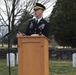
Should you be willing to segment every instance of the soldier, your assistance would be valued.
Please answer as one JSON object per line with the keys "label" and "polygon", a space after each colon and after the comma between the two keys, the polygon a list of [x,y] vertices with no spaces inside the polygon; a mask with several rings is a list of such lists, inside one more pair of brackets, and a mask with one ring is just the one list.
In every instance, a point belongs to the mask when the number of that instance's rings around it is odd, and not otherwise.
{"label": "soldier", "polygon": [[35,19],[30,20],[27,27],[25,34],[27,36],[31,35],[32,36],[46,35],[44,36],[48,37],[49,33],[49,25],[46,20],[43,19],[43,13],[46,8],[44,7],[46,6],[41,5],[43,4],[37,3],[36,4],[34,7],[34,11]]}
{"label": "soldier", "polygon": [[43,11],[45,10],[45,6],[41,5],[43,4],[37,3],[36,4],[34,7],[34,14],[36,18],[30,21],[26,30],[25,34],[28,35],[32,35],[30,36],[37,35],[45,35],[47,38],[49,34],[49,25],[43,18]]}

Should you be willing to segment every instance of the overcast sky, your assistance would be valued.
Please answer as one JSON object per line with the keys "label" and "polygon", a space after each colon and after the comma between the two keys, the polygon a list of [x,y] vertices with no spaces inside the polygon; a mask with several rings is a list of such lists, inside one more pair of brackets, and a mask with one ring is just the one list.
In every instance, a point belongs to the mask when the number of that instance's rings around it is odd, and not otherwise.
{"label": "overcast sky", "polygon": [[[43,17],[45,17],[49,16],[52,11],[53,7],[55,4],[57,0],[51,0],[48,4],[44,5],[46,6],[46,10],[44,12]],[[48,6],[51,5],[50,7]],[[53,3],[54,3],[54,4],[53,5]],[[48,9],[48,7],[49,7],[49,8]]]}

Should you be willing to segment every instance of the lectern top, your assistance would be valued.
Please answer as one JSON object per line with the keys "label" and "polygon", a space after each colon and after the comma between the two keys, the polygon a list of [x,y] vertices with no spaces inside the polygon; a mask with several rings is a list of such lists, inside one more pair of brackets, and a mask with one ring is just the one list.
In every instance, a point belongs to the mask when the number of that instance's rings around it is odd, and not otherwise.
{"label": "lectern top", "polygon": [[45,36],[18,36],[18,38],[44,38],[48,40],[49,41],[51,40],[49,39]]}

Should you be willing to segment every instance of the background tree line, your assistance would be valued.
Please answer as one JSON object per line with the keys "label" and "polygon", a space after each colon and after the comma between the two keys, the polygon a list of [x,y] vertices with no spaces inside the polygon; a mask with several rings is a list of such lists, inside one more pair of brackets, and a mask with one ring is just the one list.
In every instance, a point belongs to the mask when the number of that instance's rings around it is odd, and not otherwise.
{"label": "background tree line", "polygon": [[67,46],[76,47],[76,0],[57,0],[56,5],[55,5],[53,10],[50,16],[50,27],[51,28],[50,31],[51,29],[50,33],[51,31],[50,35],[54,35],[54,37],[58,44],[62,46]]}

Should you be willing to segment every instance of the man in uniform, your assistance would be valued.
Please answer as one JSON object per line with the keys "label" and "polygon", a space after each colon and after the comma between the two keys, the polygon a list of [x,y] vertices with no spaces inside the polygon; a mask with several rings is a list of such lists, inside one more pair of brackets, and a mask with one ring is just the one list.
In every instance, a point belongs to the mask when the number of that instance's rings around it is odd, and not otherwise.
{"label": "man in uniform", "polygon": [[25,33],[27,35],[32,35],[30,36],[37,35],[45,35],[47,38],[49,34],[49,25],[46,21],[46,20],[43,19],[43,11],[45,10],[45,6],[41,5],[43,4],[37,3],[36,4],[34,7],[34,14],[36,18],[32,20],[28,23],[28,26]]}
{"label": "man in uniform", "polygon": [[46,6],[41,5],[43,4],[37,3],[36,4],[34,7],[34,11],[35,19],[30,20],[27,27],[25,34],[27,36],[40,36],[38,35],[42,36],[43,35],[47,37],[49,36],[49,25],[46,20],[43,19],[43,13],[46,8],[44,7]]}

